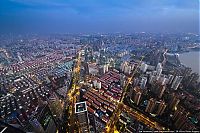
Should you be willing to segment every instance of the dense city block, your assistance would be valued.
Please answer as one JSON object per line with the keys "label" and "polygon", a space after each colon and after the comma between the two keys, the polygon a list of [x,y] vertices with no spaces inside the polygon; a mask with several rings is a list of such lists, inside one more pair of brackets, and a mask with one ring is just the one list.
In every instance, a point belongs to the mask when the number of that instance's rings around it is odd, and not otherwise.
{"label": "dense city block", "polygon": [[186,52],[199,51],[200,47],[199,42],[199,35],[187,33],[177,34],[153,34],[141,32],[143,33],[125,34],[118,33],[114,34],[94,34],[90,35],[80,34],[64,34],[42,35],[0,35],[0,108],[0,129],[9,132],[19,132],[54,133],[76,132],[107,133],[113,132],[128,133],[133,133],[143,131],[196,131],[200,131],[200,89],[199,74],[181,62],[179,55]]}

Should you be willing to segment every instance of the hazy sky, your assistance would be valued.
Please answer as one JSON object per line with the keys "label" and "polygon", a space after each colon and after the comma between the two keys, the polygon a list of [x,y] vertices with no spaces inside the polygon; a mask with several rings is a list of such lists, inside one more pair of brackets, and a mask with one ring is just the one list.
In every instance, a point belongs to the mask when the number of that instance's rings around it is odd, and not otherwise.
{"label": "hazy sky", "polygon": [[84,32],[82,33],[101,32],[139,32],[143,31],[148,32],[193,32],[198,33],[199,29],[199,0],[0,0],[0,33],[56,33],[54,32],[63,33],[77,33]]}

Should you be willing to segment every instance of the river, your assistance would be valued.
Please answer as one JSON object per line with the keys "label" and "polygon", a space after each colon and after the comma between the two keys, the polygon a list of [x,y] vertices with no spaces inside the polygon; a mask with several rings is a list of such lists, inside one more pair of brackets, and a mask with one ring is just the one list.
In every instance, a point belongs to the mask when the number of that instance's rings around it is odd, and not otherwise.
{"label": "river", "polygon": [[197,72],[200,76],[200,51],[192,51],[188,52],[179,54],[179,58],[182,64],[191,68],[193,72]]}

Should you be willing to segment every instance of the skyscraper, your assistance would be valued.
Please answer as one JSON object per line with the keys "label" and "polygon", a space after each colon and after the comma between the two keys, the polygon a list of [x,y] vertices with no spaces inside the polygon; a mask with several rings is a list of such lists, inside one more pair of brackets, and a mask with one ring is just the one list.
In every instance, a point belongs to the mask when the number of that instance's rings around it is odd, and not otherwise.
{"label": "skyscraper", "polygon": [[145,112],[152,112],[152,111],[154,107],[154,99],[152,98],[150,99],[149,100],[147,106],[145,110]]}
{"label": "skyscraper", "polygon": [[0,133],[26,133],[24,131],[19,128],[16,127],[8,124],[2,121],[0,121]]}
{"label": "skyscraper", "polygon": [[172,118],[174,122],[174,125],[176,129],[181,129],[186,122],[187,120],[187,116],[189,115],[188,111],[187,113],[183,107],[179,107],[178,110],[176,110]]}
{"label": "skyscraper", "polygon": [[139,104],[141,97],[142,93],[140,87],[136,86],[137,87],[134,87],[131,98],[133,102],[137,105]]}
{"label": "skyscraper", "polygon": [[166,106],[165,102],[160,100],[161,101],[154,100],[156,99],[151,98],[148,102],[147,106],[145,110],[147,112],[152,114],[153,115],[162,115],[166,107]]}
{"label": "skyscraper", "polygon": [[75,104],[75,113],[77,118],[80,125],[80,129],[82,133],[89,133],[89,120],[87,108],[86,102],[84,101],[85,102],[80,102]]}
{"label": "skyscraper", "polygon": [[103,48],[98,51],[100,52],[99,63],[100,65],[104,65],[107,64],[107,58],[105,54],[106,52],[105,48]]}
{"label": "skyscraper", "polygon": [[145,88],[147,81],[147,77],[142,77],[140,84],[140,86],[143,90]]}
{"label": "skyscraper", "polygon": [[183,77],[181,76],[176,76],[173,81],[172,84],[171,88],[174,88],[172,89],[177,90],[181,82]]}
{"label": "skyscraper", "polygon": [[141,63],[140,69],[143,73],[146,72],[146,71],[148,67],[148,65],[143,62],[144,63]]}
{"label": "skyscraper", "polygon": [[170,104],[169,102],[169,107],[171,110],[175,110],[175,109],[180,101],[175,94],[174,92],[171,97]]}
{"label": "skyscraper", "polygon": [[163,95],[166,88],[166,86],[161,84],[160,82],[157,82],[153,84],[152,85],[151,89],[150,89],[153,94],[156,94],[154,95],[158,98],[162,98],[162,94]]}
{"label": "skyscraper", "polygon": [[23,60],[21,56],[21,53],[17,52],[17,57],[18,55],[19,62],[23,62]]}
{"label": "skyscraper", "polygon": [[165,76],[163,76],[159,78],[159,83],[160,81],[161,85],[165,85],[168,81],[166,77],[165,79]]}
{"label": "skyscraper", "polygon": [[120,84],[123,88],[125,85],[126,81],[125,77],[126,78],[124,74],[120,74]]}
{"label": "skyscraper", "polygon": [[130,65],[126,65],[124,71],[124,73],[129,74],[131,73],[131,66]]}
{"label": "skyscraper", "polygon": [[152,74],[151,74],[148,81],[149,84],[153,84],[156,80],[156,76],[155,76]]}
{"label": "skyscraper", "polygon": [[174,76],[170,74],[169,73],[168,79],[169,79],[167,84],[170,84],[168,85],[172,84],[172,82],[174,78]]}
{"label": "skyscraper", "polygon": [[122,71],[123,73],[126,62],[123,62],[122,64],[121,62],[120,69]]}
{"label": "skyscraper", "polygon": [[160,85],[158,88],[158,93],[157,91],[158,97],[159,98],[161,98],[164,93],[164,92],[166,88],[166,86],[164,85]]}
{"label": "skyscraper", "polygon": [[185,81],[184,83],[186,86],[187,87],[192,84],[196,82],[197,80],[198,82],[199,77],[198,73],[192,73]]}
{"label": "skyscraper", "polygon": [[85,62],[84,65],[85,74],[88,75],[89,75],[89,66],[88,62]]}
{"label": "skyscraper", "polygon": [[160,63],[158,63],[156,69],[158,79],[162,73],[162,64]]}

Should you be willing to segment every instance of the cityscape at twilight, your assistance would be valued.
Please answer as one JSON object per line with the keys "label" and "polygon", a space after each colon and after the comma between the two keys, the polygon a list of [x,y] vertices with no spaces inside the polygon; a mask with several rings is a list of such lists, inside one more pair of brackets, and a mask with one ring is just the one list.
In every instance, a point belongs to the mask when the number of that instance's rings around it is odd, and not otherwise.
{"label": "cityscape at twilight", "polygon": [[182,132],[191,132],[200,133],[200,69],[199,4],[200,0],[45,0],[0,0],[0,133],[114,133],[165,132],[173,133]]}

